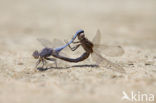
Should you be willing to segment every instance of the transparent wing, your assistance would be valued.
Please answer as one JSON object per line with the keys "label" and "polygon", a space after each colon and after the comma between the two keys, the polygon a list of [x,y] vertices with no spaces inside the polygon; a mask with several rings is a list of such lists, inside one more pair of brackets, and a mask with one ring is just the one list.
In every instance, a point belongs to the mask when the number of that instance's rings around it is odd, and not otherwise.
{"label": "transparent wing", "polygon": [[92,52],[92,57],[93,61],[95,61],[98,65],[103,66],[109,69],[111,69],[115,71],[122,72],[120,73],[125,73],[125,71],[121,66],[110,61],[103,57],[99,54],[95,52],[93,54]]}
{"label": "transparent wing", "polygon": [[99,53],[104,54],[104,55],[113,57],[118,56],[122,56],[124,53],[124,49],[120,46],[116,46],[104,45],[94,44],[94,46],[93,50]]}
{"label": "transparent wing", "polygon": [[[64,45],[66,44],[61,41],[62,40],[57,39],[53,39],[53,41],[50,41],[46,39],[40,38],[38,39],[37,39],[44,47],[51,48],[57,48]],[[67,47],[63,49],[59,54],[65,56],[69,56],[67,54],[69,50],[68,48],[67,50]]]}
{"label": "transparent wing", "polygon": [[121,46],[117,45],[112,45],[114,46],[108,45],[103,45],[99,44],[101,43],[101,33],[99,29],[98,29],[95,36],[92,41],[94,45],[93,50],[93,51],[97,51],[96,52],[105,54],[107,56],[111,56],[112,57],[116,56],[120,56],[124,54],[124,50]]}
{"label": "transparent wing", "polygon": [[42,46],[50,48],[53,48],[54,44],[51,44],[53,43],[49,41],[49,40],[41,38],[36,39],[42,44]]}
{"label": "transparent wing", "polygon": [[52,47],[56,48],[64,45],[66,44],[61,41],[62,40],[56,39],[55,39],[51,42],[55,45]]}
{"label": "transparent wing", "polygon": [[52,40],[54,41],[50,41],[46,39],[42,38],[38,38],[37,40],[45,47],[52,48],[57,48],[57,47],[65,45],[65,42],[64,44],[61,40],[55,39]]}
{"label": "transparent wing", "polygon": [[[97,52],[96,51],[100,53],[103,52],[99,50],[100,46],[99,44],[101,43],[101,33],[99,29],[98,29],[95,36],[92,41],[93,45],[94,43],[93,50],[93,51]],[[108,48],[105,46],[101,47],[104,48]],[[102,50],[102,49],[101,48],[101,50]]]}
{"label": "transparent wing", "polygon": [[92,41],[93,44],[100,44],[101,42],[101,33],[99,29],[98,29],[95,36]]}

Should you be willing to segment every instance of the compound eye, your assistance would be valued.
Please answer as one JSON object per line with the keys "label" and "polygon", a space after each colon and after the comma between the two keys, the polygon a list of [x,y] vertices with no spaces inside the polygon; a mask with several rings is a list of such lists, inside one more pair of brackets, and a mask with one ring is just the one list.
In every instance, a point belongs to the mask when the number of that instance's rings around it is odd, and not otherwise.
{"label": "compound eye", "polygon": [[81,33],[80,35],[80,39],[81,38],[85,37],[84,33]]}
{"label": "compound eye", "polygon": [[39,52],[36,50],[34,51],[32,56],[36,59],[40,58],[39,57]]}

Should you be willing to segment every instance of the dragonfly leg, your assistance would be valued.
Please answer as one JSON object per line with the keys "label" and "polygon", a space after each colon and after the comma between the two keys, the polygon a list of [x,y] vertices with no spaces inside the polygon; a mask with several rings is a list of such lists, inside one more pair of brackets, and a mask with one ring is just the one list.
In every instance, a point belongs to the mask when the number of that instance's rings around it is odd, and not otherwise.
{"label": "dragonfly leg", "polygon": [[46,60],[53,61],[54,62],[56,67],[57,67],[57,60],[53,58],[45,58]]}
{"label": "dragonfly leg", "polygon": [[[80,43],[80,41],[76,41],[75,43],[74,41],[71,43],[75,44]],[[66,41],[68,40],[64,40],[64,41],[66,44],[70,42]]]}
{"label": "dragonfly leg", "polygon": [[74,47],[71,47],[69,44],[68,47],[73,51],[74,51],[82,44],[79,44]]}
{"label": "dragonfly leg", "polygon": [[[68,46],[72,51],[75,51],[81,45],[80,41],[72,42],[73,44],[78,44],[78,45],[75,46],[75,47],[71,47],[70,44]],[[68,41],[65,41],[66,44],[68,43]],[[79,44],[78,43],[79,43]]]}
{"label": "dragonfly leg", "polygon": [[43,69],[46,63],[47,63],[46,60],[42,60],[42,67]]}
{"label": "dragonfly leg", "polygon": [[75,41],[77,42],[71,42],[74,44],[80,43],[80,41]]}
{"label": "dragonfly leg", "polygon": [[55,62],[56,69],[58,67],[57,64],[57,60],[53,61]]}
{"label": "dragonfly leg", "polygon": [[[79,44],[74,47],[71,47],[69,43],[68,47],[73,51],[75,51],[81,44],[79,42],[80,41],[76,42],[72,42],[75,43],[79,43]],[[64,42],[67,43],[67,41]]]}
{"label": "dragonfly leg", "polygon": [[76,47],[70,48],[73,52],[74,51],[82,44],[79,44],[75,46]]}
{"label": "dragonfly leg", "polygon": [[36,69],[39,64],[40,64],[41,60],[38,60],[36,64]]}

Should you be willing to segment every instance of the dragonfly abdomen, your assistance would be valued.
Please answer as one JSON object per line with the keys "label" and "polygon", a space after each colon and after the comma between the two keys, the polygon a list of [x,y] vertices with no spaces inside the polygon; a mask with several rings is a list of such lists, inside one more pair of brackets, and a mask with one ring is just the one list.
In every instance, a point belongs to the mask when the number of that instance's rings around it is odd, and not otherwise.
{"label": "dragonfly abdomen", "polygon": [[52,55],[55,57],[65,61],[72,62],[76,63],[84,60],[88,58],[90,54],[91,53],[84,52],[86,53],[83,53],[80,57],[76,58],[75,59],[71,58],[64,57],[60,55]]}

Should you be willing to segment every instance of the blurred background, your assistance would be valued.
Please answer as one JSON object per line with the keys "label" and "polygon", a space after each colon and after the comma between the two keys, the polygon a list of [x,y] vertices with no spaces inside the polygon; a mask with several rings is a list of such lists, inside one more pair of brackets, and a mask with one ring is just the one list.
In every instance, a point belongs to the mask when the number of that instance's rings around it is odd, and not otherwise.
{"label": "blurred background", "polygon": [[136,39],[140,41],[144,41],[146,45],[146,43],[156,39],[156,11],[155,13],[156,7],[156,1],[154,0],[95,0],[69,0],[65,1],[61,0],[45,0],[47,1],[39,0],[0,0],[0,36],[2,37],[7,35],[15,37],[15,35],[21,36],[25,35],[30,36],[30,35],[41,36],[50,36],[50,38],[53,38],[61,36],[67,36],[72,35],[79,29],[83,29],[86,31],[87,35],[91,35],[95,34],[96,30],[100,29],[103,35],[112,35],[113,39],[121,37],[126,39],[128,41],[132,39]]}
{"label": "blurred background", "polygon": [[[103,102],[112,103],[129,103],[129,101],[121,101],[122,93],[123,90],[131,92],[132,91],[138,92],[137,91],[156,94],[156,53],[156,0],[0,0],[0,103],[41,103],[45,102],[50,103],[60,103],[64,102],[69,103],[105,103]],[[84,29],[89,40],[92,40],[97,30],[100,29],[102,36],[102,43],[113,44],[119,44],[124,48],[125,54],[121,57],[115,59],[110,58],[109,60],[121,64],[128,74],[119,74],[105,68],[72,68],[59,70],[53,69],[43,72],[37,72],[34,68],[36,61],[32,56],[32,51],[42,49],[43,47],[37,40],[37,38],[44,38],[52,41],[52,40],[56,38],[62,41],[66,40],[70,40],[78,29]],[[71,57],[74,56],[69,53]],[[81,54],[76,54],[77,56]]]}

